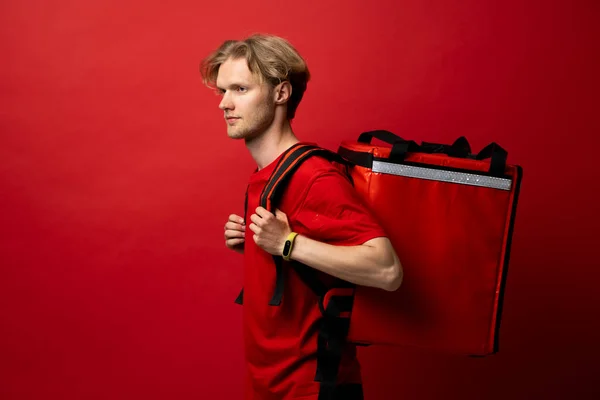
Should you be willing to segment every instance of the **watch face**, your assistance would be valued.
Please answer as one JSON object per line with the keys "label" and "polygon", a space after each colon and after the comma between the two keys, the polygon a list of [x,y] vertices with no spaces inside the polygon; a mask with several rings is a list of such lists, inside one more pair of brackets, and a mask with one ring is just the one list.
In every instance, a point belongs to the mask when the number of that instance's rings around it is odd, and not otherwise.
{"label": "watch face", "polygon": [[283,255],[288,255],[290,250],[291,243],[290,241],[286,241],[284,247],[283,251]]}

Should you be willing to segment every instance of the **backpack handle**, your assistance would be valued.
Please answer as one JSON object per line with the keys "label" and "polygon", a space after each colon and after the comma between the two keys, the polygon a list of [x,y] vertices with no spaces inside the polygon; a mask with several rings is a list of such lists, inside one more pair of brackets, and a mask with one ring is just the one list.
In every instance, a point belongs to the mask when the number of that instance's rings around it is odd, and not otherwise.
{"label": "backpack handle", "polygon": [[476,156],[476,160],[482,160],[490,158],[490,166],[489,173],[494,176],[503,176],[506,167],[508,154],[506,150],[496,143],[492,142],[480,151]]}
{"label": "backpack handle", "polygon": [[421,147],[415,141],[408,141],[393,133],[385,130],[377,130],[364,132],[359,136],[358,142],[367,144],[371,143],[372,138],[378,139],[392,145],[392,149],[389,158],[393,162],[402,162],[408,152],[412,152],[419,151]]}
{"label": "backpack handle", "polygon": [[467,139],[463,136],[456,139],[452,145],[428,142],[423,141],[421,144],[423,151],[430,153],[443,153],[453,157],[468,158],[471,154],[471,148],[469,143]]}
{"label": "backpack handle", "polygon": [[405,141],[404,139],[397,135],[391,132],[384,130],[376,130],[372,131],[363,132],[359,137],[358,142],[369,144],[371,143],[372,137],[393,145],[396,142],[401,141]]}

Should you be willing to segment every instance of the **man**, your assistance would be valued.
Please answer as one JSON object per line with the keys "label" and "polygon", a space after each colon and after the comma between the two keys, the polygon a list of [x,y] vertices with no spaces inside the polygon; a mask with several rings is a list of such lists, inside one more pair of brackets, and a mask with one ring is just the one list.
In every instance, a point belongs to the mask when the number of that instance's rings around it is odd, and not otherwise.
{"label": "man", "polygon": [[[356,195],[350,181],[336,165],[319,157],[312,157],[302,164],[290,180],[275,215],[258,205],[260,194],[283,152],[298,142],[290,123],[302,98],[310,76],[305,61],[285,39],[268,35],[254,35],[242,41],[227,41],[202,62],[201,69],[205,85],[216,88],[222,97],[219,107],[223,111],[229,138],[243,139],[258,168],[250,177],[248,189],[248,221],[235,214],[230,215],[225,227],[225,240],[228,248],[244,254],[244,339],[247,369],[246,399],[267,400],[295,399],[318,399],[320,385],[315,380],[318,324],[321,318],[316,296],[300,279],[292,268],[286,268],[285,293],[280,306],[269,306],[275,280],[274,255],[282,255],[284,244],[292,232],[296,232],[290,259],[315,269],[324,282],[332,283],[336,278],[359,285],[376,287],[391,291],[396,290],[402,281],[402,268],[394,249],[381,228]],[[359,365],[354,344],[345,343],[335,391],[335,399],[363,399]]]}

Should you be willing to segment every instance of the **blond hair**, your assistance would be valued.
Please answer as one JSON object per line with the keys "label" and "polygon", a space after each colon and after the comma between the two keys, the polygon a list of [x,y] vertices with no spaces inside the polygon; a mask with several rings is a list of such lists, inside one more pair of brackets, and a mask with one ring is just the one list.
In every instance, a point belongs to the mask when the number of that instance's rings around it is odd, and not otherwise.
{"label": "blond hair", "polygon": [[261,83],[266,82],[273,87],[284,81],[289,81],[292,87],[292,93],[287,105],[287,118],[290,120],[294,118],[296,110],[303,96],[310,78],[310,74],[305,61],[291,44],[287,40],[273,35],[255,34],[243,40],[227,40],[216,50],[201,62],[200,71],[205,85],[212,88],[216,86],[217,77],[220,66],[229,59],[246,59],[250,71],[258,78]]}

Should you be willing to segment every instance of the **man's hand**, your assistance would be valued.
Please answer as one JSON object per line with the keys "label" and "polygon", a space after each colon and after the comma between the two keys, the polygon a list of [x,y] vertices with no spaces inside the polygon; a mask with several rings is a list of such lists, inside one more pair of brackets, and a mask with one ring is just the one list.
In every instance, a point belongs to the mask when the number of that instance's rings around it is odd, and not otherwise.
{"label": "man's hand", "polygon": [[258,207],[255,214],[251,215],[251,221],[250,228],[254,234],[253,239],[257,245],[267,252],[273,255],[281,255],[283,251],[284,245],[288,235],[292,232],[286,215],[279,210],[276,210],[276,215],[274,215],[263,207]]}
{"label": "man's hand", "polygon": [[245,232],[246,226],[243,218],[235,214],[231,214],[225,226],[225,235],[226,246],[231,249],[239,253],[243,254],[244,250]]}

